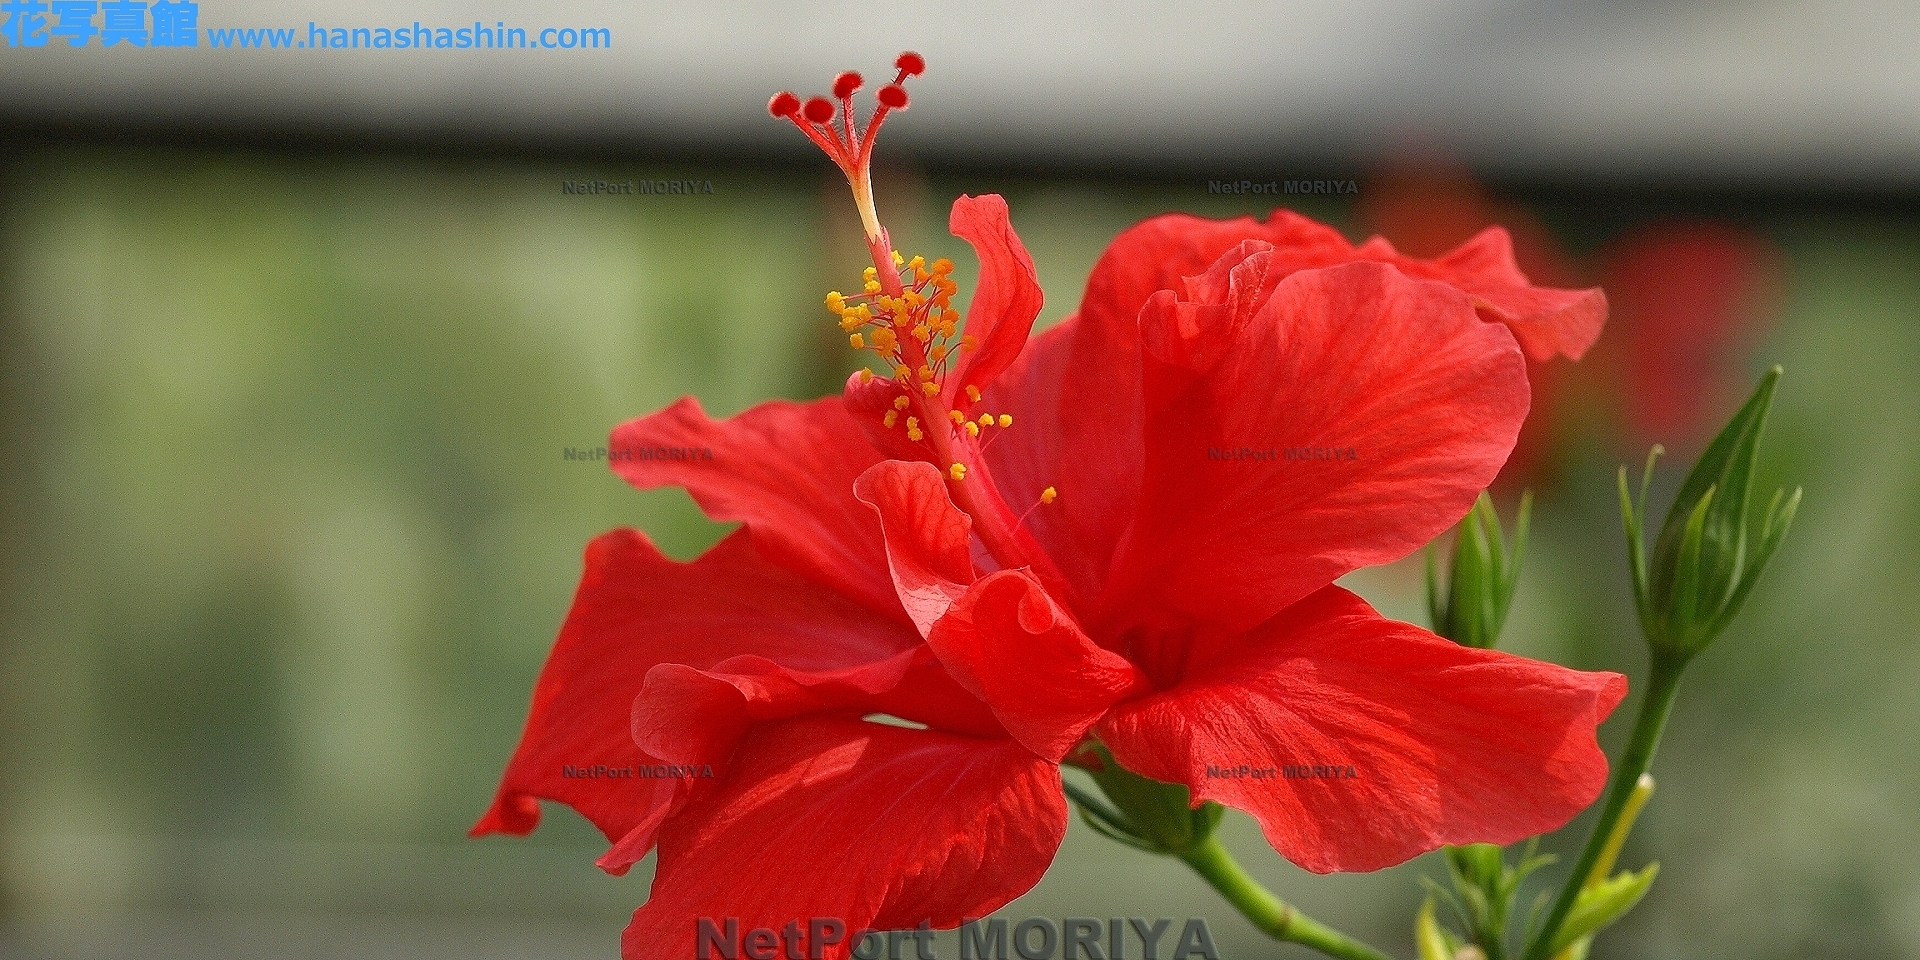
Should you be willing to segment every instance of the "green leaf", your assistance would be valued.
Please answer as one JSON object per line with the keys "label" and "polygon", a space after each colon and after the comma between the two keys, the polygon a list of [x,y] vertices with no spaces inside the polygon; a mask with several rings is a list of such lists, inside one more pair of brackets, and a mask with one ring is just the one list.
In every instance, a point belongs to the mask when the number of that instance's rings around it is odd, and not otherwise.
{"label": "green leaf", "polygon": [[1582,891],[1551,944],[1548,955],[1556,955],[1583,938],[1587,938],[1616,921],[1638,903],[1645,894],[1658,874],[1659,864],[1655,861],[1637,873],[1623,872]]}
{"label": "green leaf", "polygon": [[1435,918],[1435,899],[1429,895],[1416,917],[1415,931],[1418,960],[1452,960],[1453,952],[1449,947],[1444,932]]}

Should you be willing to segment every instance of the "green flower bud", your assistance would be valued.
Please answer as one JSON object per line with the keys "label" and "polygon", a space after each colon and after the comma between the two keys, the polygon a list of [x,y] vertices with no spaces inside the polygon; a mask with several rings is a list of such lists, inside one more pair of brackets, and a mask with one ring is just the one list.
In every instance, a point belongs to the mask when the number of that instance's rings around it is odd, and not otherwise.
{"label": "green flower bud", "polygon": [[1100,833],[1125,844],[1150,852],[1179,856],[1194,850],[1210,838],[1225,812],[1222,806],[1211,801],[1192,808],[1190,791],[1186,786],[1161,782],[1135,774],[1121,767],[1103,745],[1092,747],[1100,762],[1100,769],[1089,771],[1105,798],[1095,795],[1069,782],[1065,782],[1066,792],[1074,800],[1086,823]]}
{"label": "green flower bud", "polygon": [[1531,492],[1522,495],[1513,545],[1508,549],[1498,514],[1489,496],[1484,492],[1456,530],[1445,594],[1439,588],[1433,549],[1429,547],[1426,559],[1427,600],[1434,631],[1462,645],[1479,648],[1493,648],[1506,619],[1517,582],[1528,532]]}
{"label": "green flower bud", "polygon": [[1759,438],[1781,369],[1777,365],[1765,376],[1752,396],[1707,448],[1686,479],[1661,529],[1650,562],[1643,543],[1646,492],[1660,447],[1649,454],[1637,501],[1629,498],[1625,467],[1621,469],[1618,482],[1638,610],[1643,630],[1656,653],[1684,662],[1716,639],[1739,610],[1794,518],[1802,494],[1798,487],[1790,497],[1777,490],[1755,528],[1750,505]]}

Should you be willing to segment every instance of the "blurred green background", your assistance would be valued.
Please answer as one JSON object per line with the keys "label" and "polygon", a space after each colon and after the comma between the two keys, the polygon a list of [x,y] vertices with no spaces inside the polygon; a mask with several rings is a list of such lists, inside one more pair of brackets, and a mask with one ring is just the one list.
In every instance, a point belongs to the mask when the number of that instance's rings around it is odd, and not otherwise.
{"label": "blurred green background", "polygon": [[[96,146],[21,150],[7,156],[0,202],[0,475],[5,505],[0,587],[0,957],[613,957],[619,929],[646,894],[651,862],[616,880],[591,865],[604,845],[582,819],[556,807],[533,838],[466,840],[519,733],[533,679],[570,600],[584,543],[604,529],[631,524],[686,559],[721,535],[678,491],[634,492],[599,463],[566,460],[563,449],[603,445],[609,427],[692,393],[717,416],[769,399],[830,393],[853,362],[820,297],[854,281],[864,256],[851,207],[825,164],[620,163]],[[1767,483],[1807,488],[1797,527],[1735,627],[1693,668],[1655,771],[1661,786],[1623,862],[1664,864],[1649,900],[1596,946],[1595,958],[1920,958],[1920,589],[1920,221],[1911,205],[1831,198],[1782,203],[1542,187],[1510,190],[1574,263],[1598,264],[1621,235],[1702,205],[1777,252],[1769,320],[1727,340],[1732,393],[1708,391],[1709,419],[1723,418],[1761,369],[1787,367],[1764,452]],[[1613,469],[1645,452],[1623,429],[1623,324],[1561,400],[1526,573],[1504,647],[1578,666],[1642,674],[1613,499]],[[1067,315],[1105,241],[1139,218],[1169,209],[1216,215],[1266,210],[1270,197],[1210,195],[1203,181],[947,170],[882,177],[882,212],[906,252],[953,256],[969,289],[972,255],[944,231],[946,205],[958,192],[1005,192],[1047,292],[1046,323]],[[1052,872],[1009,916],[1206,916],[1229,957],[1310,955],[1265,941],[1183,867],[1105,842],[1077,823]],[[1315,878],[1281,861],[1238,814],[1226,829],[1252,871],[1313,915],[1406,955],[1428,859],[1373,875]],[[1351,584],[1389,613],[1423,623],[1416,563],[1354,575]],[[711,179],[710,196],[568,196],[559,184],[576,179]],[[1363,236],[1347,197],[1294,204]],[[1670,462],[1654,513],[1662,516],[1683,464]],[[1604,732],[1617,743],[1631,719],[1632,699]]]}

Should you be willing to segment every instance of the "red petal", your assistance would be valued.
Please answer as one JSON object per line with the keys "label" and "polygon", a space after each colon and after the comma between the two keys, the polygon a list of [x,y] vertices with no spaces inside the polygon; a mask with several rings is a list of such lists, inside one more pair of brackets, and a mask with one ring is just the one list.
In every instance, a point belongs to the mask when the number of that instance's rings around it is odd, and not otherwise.
{"label": "red petal", "polygon": [[1532,361],[1543,362],[1557,355],[1578,360],[1598,337],[1608,315],[1608,303],[1602,289],[1566,290],[1534,286],[1517,266],[1510,235],[1501,227],[1489,227],[1450,253],[1427,262],[1392,252],[1382,240],[1378,244],[1392,255],[1384,258],[1410,275],[1445,281],[1470,295],[1483,317],[1507,325]]}
{"label": "red petal", "polygon": [[[1027,512],[1022,525],[1052,559],[1068,585],[1071,602],[1076,605],[1097,596],[1106,579],[1115,537],[1124,521],[1124,507],[1137,494],[1134,485],[1115,492],[1075,486],[1067,479],[1072,468],[1071,457],[1089,452],[1083,448],[1084,435],[1067,427],[1073,420],[1063,414],[1060,402],[1063,383],[1068,379],[1078,319],[1070,319],[1031,339],[1020,357],[984,394],[979,409],[1013,415],[1013,428],[996,433],[981,450],[1000,495],[1015,513]],[[1050,485],[1062,496],[1055,503],[1034,507]],[[1130,471],[1116,471],[1137,485],[1137,460]]]}
{"label": "red petal", "polygon": [[[1212,799],[1251,812],[1275,849],[1312,872],[1372,871],[1446,844],[1509,843],[1559,827],[1598,797],[1607,775],[1607,759],[1595,741],[1595,730],[1626,693],[1625,679],[1617,674],[1580,672],[1493,651],[1464,648],[1408,624],[1386,620],[1345,589],[1328,587],[1232,645],[1192,666],[1184,680],[1165,693],[1117,705],[1097,731],[1121,763],[1144,776],[1190,786],[1195,804]],[[1285,767],[1338,768],[1342,776],[1286,777]],[[1242,766],[1274,776],[1235,776]]]}
{"label": "red petal", "polygon": [[1057,488],[1061,498],[1054,511],[1072,530],[1071,538],[1085,562],[1062,567],[1106,571],[1139,501],[1143,459],[1140,312],[1155,292],[1186,290],[1186,278],[1203,276],[1226,252],[1250,240],[1268,243],[1273,249],[1265,268],[1267,285],[1297,270],[1323,267],[1354,260],[1355,250],[1335,229],[1289,211],[1277,210],[1265,224],[1246,217],[1221,221],[1176,214],[1152,218],[1124,231],[1109,247],[1092,271],[1079,313],[1067,323],[1073,328],[1071,358],[1062,364],[1058,382],[1060,418],[1073,426],[1063,433],[1049,483]]}
{"label": "red petal", "polygon": [[1282,211],[1264,227],[1249,218],[1220,222],[1182,215],[1156,216],[1121,233],[1092,270],[1079,313],[1063,325],[1072,328],[1071,354],[1058,373],[1060,420],[1071,427],[1062,431],[1052,479],[1061,499],[1049,508],[1069,527],[1084,569],[1107,571],[1120,538],[1136,512],[1143,459],[1140,310],[1156,291],[1182,289],[1184,278],[1201,274],[1228,250],[1249,239],[1267,239],[1281,249],[1300,252],[1318,266],[1347,246],[1335,231]]}
{"label": "red petal", "polygon": [[704,668],[749,652],[798,669],[831,670],[885,659],[920,643],[910,627],[833,594],[798,575],[759,558],[743,530],[728,537],[695,562],[683,564],[664,557],[639,532],[618,529],[595,539],[588,547],[582,581],[566,621],[536,685],[524,734],[506,769],[494,805],[472,830],[475,835],[496,832],[526,834],[538,824],[540,798],[566,803],[588,818],[612,841],[627,835],[655,809],[652,783],[646,780],[566,777],[562,767],[628,767],[653,762],[633,742],[630,726],[633,703],[649,670],[663,661]]}
{"label": "red petal", "polygon": [[668,662],[654,666],[632,708],[631,735],[641,752],[663,763],[700,772],[700,776],[673,781],[678,793],[655,793],[654,816],[627,834],[596,863],[604,869],[621,874],[650,850],[666,813],[707,801],[719,782],[736,774],[731,759],[752,724],[818,712],[887,713],[946,731],[1004,740],[1007,735],[982,703],[959,686],[924,644],[885,659],[833,670],[799,671],[755,655],[733,657],[706,671]]}
{"label": "red petal", "polygon": [[970,551],[970,519],[952,503],[938,469],[925,462],[884,461],[865,471],[854,484],[854,495],[880,515],[890,567],[890,577],[899,601],[923,636],[975,578]]}
{"label": "red petal", "polygon": [[[625,423],[613,431],[609,449],[627,453],[612,464],[617,473],[640,489],[670,485],[684,487],[713,519],[745,522],[760,553],[773,562],[804,573],[841,594],[886,612],[895,610],[879,528],[851,492],[854,478],[881,458],[836,396],[805,404],[773,400],[725,421],[710,421],[690,396],[655,414]],[[642,454],[663,449],[696,450],[694,459],[642,458]]]}
{"label": "red petal", "polygon": [[759,927],[781,932],[790,921],[804,934],[812,918],[836,918],[845,925],[846,940],[821,947],[825,960],[846,958],[860,929],[910,929],[924,921],[943,929],[989,913],[1029,890],[1045,872],[1065,832],[1067,811],[1057,768],[1009,740],[986,740],[829,717],[812,717],[763,725],[744,742],[732,761],[733,775],[706,802],[675,818],[661,831],[659,864],[650,901],[637,911],[622,940],[626,960],[694,957],[698,920],[707,918],[720,928],[735,917],[741,934]]}
{"label": "red petal", "polygon": [[958,391],[969,385],[983,388],[994,382],[1021,352],[1044,301],[1031,258],[1011,226],[1007,205],[1000,195],[990,194],[978,197],[962,196],[954,202],[950,218],[950,232],[968,241],[981,261],[981,273],[966,315],[965,332],[977,340],[977,348],[967,352],[952,385]]}
{"label": "red petal", "polygon": [[[1444,285],[1413,280],[1381,264],[1357,263],[1288,275],[1214,368],[1149,415],[1148,454],[1141,508],[1108,594],[1136,605],[1131,620],[1144,623],[1155,608],[1238,633],[1354,569],[1399,559],[1446,530],[1466,512],[1506,459],[1528,407],[1524,359],[1503,327],[1478,321],[1465,297]],[[1287,450],[1319,451],[1299,460]]]}
{"label": "red petal", "polygon": [[1144,685],[1144,679],[1129,661],[1094,644],[1038,584],[1022,571],[1001,571],[981,579],[934,625],[928,642],[962,685],[986,702],[1011,734],[1035,753],[1058,762],[1113,703]]}

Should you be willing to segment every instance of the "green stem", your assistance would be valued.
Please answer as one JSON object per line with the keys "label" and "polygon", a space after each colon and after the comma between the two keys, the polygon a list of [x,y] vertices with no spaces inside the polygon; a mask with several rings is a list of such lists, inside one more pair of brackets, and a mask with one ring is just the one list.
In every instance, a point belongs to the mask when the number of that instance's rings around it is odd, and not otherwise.
{"label": "green stem", "polygon": [[1209,837],[1181,857],[1254,924],[1275,939],[1297,943],[1345,960],[1392,960],[1389,956],[1313,920],[1279,899],[1243,870],[1215,837]]}
{"label": "green stem", "polygon": [[1544,925],[1532,941],[1525,955],[1525,960],[1547,960],[1547,951],[1602,854],[1616,823],[1630,800],[1640,776],[1648,771],[1677,695],[1680,680],[1686,664],[1686,657],[1673,657],[1656,653],[1653,658],[1647,691],[1642,702],[1628,745],[1617,766],[1605,805],[1591,832],[1580,859],[1568,878]]}

